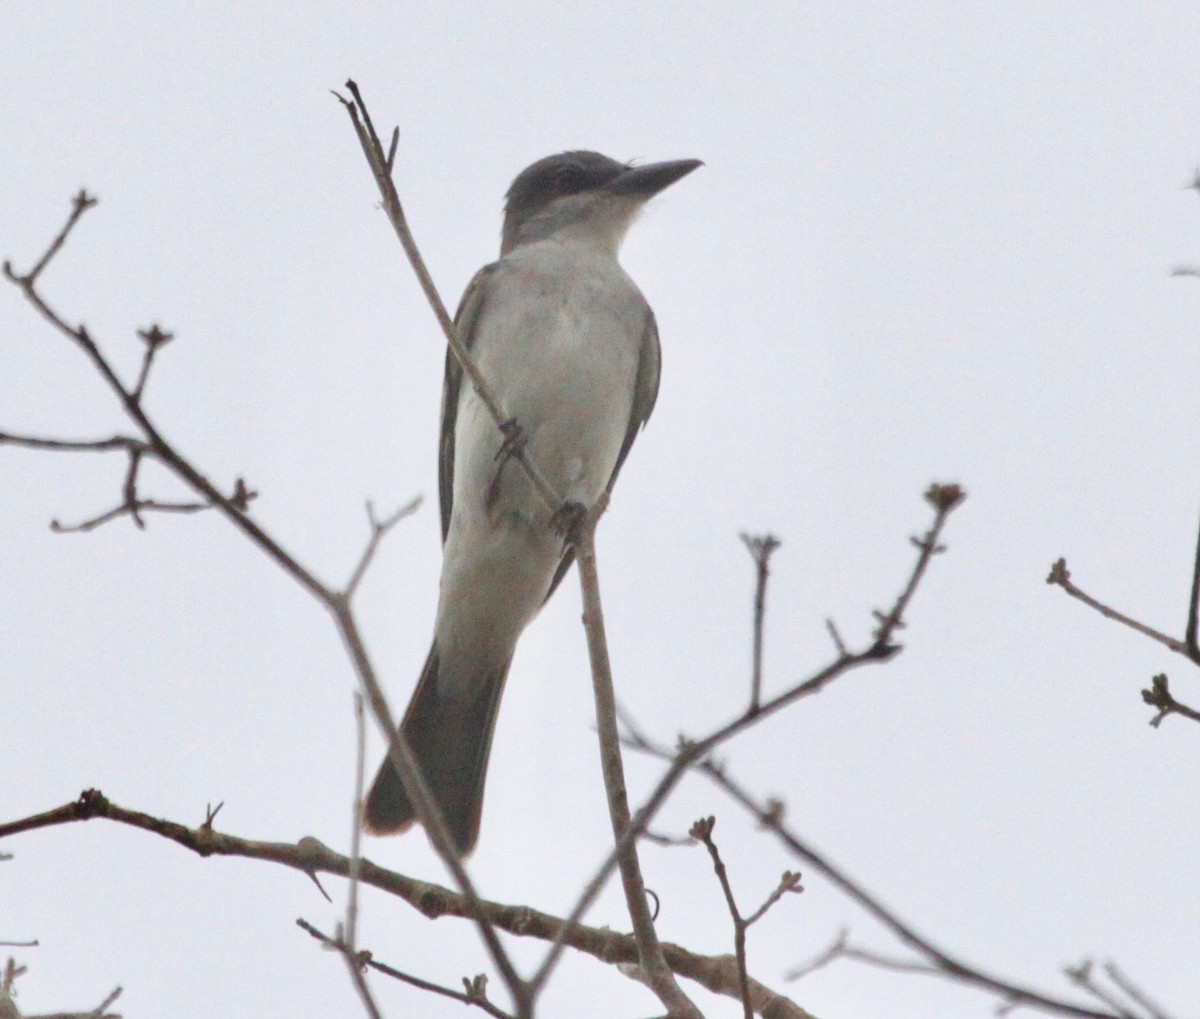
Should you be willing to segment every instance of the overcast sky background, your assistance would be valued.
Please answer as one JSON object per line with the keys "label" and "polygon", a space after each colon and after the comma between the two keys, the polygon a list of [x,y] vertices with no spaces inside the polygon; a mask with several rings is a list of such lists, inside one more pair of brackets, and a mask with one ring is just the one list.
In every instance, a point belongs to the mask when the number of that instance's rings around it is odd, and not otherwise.
{"label": "overcast sky background", "polygon": [[[652,735],[701,734],[744,706],[753,572],[738,531],[779,534],[768,612],[767,683],[772,691],[812,673],[831,657],[826,616],[857,644],[901,585],[930,512],[919,496],[931,480],[959,480],[970,493],[910,613],[904,653],[889,665],[856,673],[725,748],[730,772],[760,794],[783,796],[796,829],[939,944],[996,973],[1068,996],[1061,965],[1112,957],[1176,1014],[1195,1016],[1200,990],[1200,726],[1175,718],[1152,730],[1137,691],[1165,669],[1183,699],[1200,700],[1195,674],[1183,659],[1093,614],[1043,582],[1052,560],[1065,554],[1079,584],[1166,631],[1182,635],[1200,499],[1200,312],[1196,280],[1169,277],[1173,265],[1200,261],[1200,200],[1184,188],[1200,155],[1200,9],[1193,4],[529,4],[352,5],[6,4],[0,10],[0,254],[27,270],[59,228],[80,185],[101,197],[42,280],[46,295],[133,377],[141,351],[134,331],[156,321],[176,334],[149,381],[147,406],[170,439],[226,489],[241,475],[260,493],[253,516],[330,584],[345,579],[366,537],[364,499],[389,508],[421,492],[428,501],[388,542],[359,595],[370,651],[400,711],[427,652],[438,578],[436,451],[443,343],[382,213],[347,117],[328,91],[355,77],[379,125],[402,131],[396,176],[418,240],[448,303],[498,250],[501,197],[515,173],[546,153],[586,146],[623,159],[703,158],[706,166],[664,194],[633,229],[622,259],[657,311],[665,357],[657,412],[633,452],[600,535],[601,569],[619,699]],[[292,581],[215,515],[115,523],[88,535],[52,535],[48,520],[83,520],[119,499],[123,459],[0,449],[0,819],[22,818],[98,787],[120,804],[195,825],[221,800],[220,828],[245,837],[348,845],[354,750],[350,670],[328,618]],[[8,839],[0,872],[0,939],[38,938],[18,987],[24,1011],[92,1008],[118,983],[124,1016],[357,1015],[342,965],[295,928],[297,915],[331,930],[345,891],[329,907],[304,877],[260,863],[201,859],[147,834],[96,821]],[[597,770],[577,583],[567,582],[519,646],[497,732],[475,875],[485,896],[562,913],[604,853],[608,827]],[[881,951],[898,947],[823,880],[805,873],[806,893],[782,902],[749,936],[751,971],[823,1019],[990,1015],[995,1001],[944,983],[839,964],[792,985],[783,972],[827,946],[841,926]],[[82,439],[128,430],[103,383],[7,284],[0,288],[0,430]],[[490,967],[469,926],[367,894],[361,941],[382,960],[447,985]],[[645,848],[644,871],[662,900],[661,935],[703,953],[732,951],[729,920],[703,850]],[[701,778],[686,781],[655,827],[677,833],[710,812],[740,901],[753,909],[792,861]],[[658,1006],[644,988],[585,958],[564,965],[544,1015],[647,1016]],[[370,858],[414,875],[446,880],[420,834],[366,844]],[[463,1007],[377,980],[388,1015],[460,1016]],[[629,928],[615,890],[588,921]],[[658,765],[628,762],[635,801],[653,785]],[[179,486],[148,469],[144,493],[178,498]],[[696,993],[711,1016],[736,1016],[739,1006]]]}

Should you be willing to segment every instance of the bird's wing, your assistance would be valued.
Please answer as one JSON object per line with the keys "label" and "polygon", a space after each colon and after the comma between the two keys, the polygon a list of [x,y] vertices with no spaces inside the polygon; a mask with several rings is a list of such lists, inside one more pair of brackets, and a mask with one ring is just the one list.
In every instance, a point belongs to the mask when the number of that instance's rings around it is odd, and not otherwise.
{"label": "bird's wing", "polygon": [[[661,368],[661,349],[655,317],[652,310],[647,305],[632,405],[625,437],[606,488],[606,494],[611,494],[620,470],[639,432],[648,420],[654,408],[658,393]],[[564,553],[547,592],[545,600],[549,600],[574,561],[574,551],[568,547]]]}
{"label": "bird's wing", "polygon": [[639,357],[639,362],[630,417],[625,437],[606,490],[610,495],[620,470],[638,433],[648,420],[656,403],[659,387],[661,367],[661,350],[654,312],[647,306]]}
{"label": "bird's wing", "polygon": [[[455,430],[463,371],[452,349],[447,348],[442,405],[442,420],[439,448],[439,490],[442,539],[444,544],[448,533],[452,513],[455,448]],[[463,346],[470,352],[475,339],[475,327],[485,302],[486,282],[493,273],[496,262],[482,268],[470,282],[459,304],[455,317],[456,332]]]}

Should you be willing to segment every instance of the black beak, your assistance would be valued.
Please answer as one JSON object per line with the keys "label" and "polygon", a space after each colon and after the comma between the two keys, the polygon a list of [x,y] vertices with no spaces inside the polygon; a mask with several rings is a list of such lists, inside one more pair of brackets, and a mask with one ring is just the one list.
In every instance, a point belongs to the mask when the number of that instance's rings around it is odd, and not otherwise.
{"label": "black beak", "polygon": [[606,186],[613,194],[640,195],[648,198],[658,193],[704,164],[701,160],[692,159],[661,162],[629,167]]}

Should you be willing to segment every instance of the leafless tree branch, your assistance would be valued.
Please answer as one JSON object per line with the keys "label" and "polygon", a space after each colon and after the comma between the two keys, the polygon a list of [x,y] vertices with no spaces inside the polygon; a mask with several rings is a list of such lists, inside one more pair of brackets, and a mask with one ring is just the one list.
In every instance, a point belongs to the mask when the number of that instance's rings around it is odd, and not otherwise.
{"label": "leafless tree branch", "polygon": [[[392,170],[398,138],[398,129],[393,132],[390,152],[385,153],[357,84],[351,79],[344,85],[353,98],[349,101],[336,92],[333,93],[350,117],[381,196],[383,209],[397,236],[451,350],[499,428],[507,435],[518,425],[508,418],[491,386],[458,336],[453,322],[430,274],[413,236],[392,177]],[[513,442],[510,453],[521,465],[548,508],[556,510],[564,503],[537,466],[527,455],[521,443]]]}
{"label": "leafless tree branch", "polygon": [[[1197,645],[1197,614],[1200,597],[1200,538],[1198,538],[1193,573],[1188,618],[1184,641],[1171,637],[1116,610],[1086,593],[1073,582],[1065,560],[1061,557],[1052,566],[1046,582],[1051,585],[1061,587],[1067,594],[1093,609],[1100,614],[1140,633],[1200,666],[1200,649]],[[1176,699],[1170,692],[1166,674],[1158,674],[1153,678],[1151,688],[1141,690],[1143,702],[1159,710],[1150,721],[1151,726],[1158,727],[1167,715],[1176,714],[1200,723],[1200,711]]]}
{"label": "leafless tree branch", "polygon": [[[627,906],[639,950],[639,961],[647,982],[672,1016],[682,1019],[702,1019],[700,1012],[678,985],[663,955],[648,904],[636,848],[638,839],[625,837],[630,831],[630,813],[624,776],[616,714],[616,704],[604,625],[594,543],[596,525],[607,501],[603,499],[583,520],[575,547],[583,601],[583,615],[593,682],[602,771],[604,778],[618,863]],[[545,965],[535,978],[533,987],[542,988],[551,970]]]}
{"label": "leafless tree branch", "polygon": [[48,1013],[23,1017],[15,1003],[15,979],[26,972],[26,967],[9,958],[0,977],[0,1019],[122,1019],[119,1014],[108,1012],[109,1007],[118,999],[122,992],[121,986],[116,988],[94,1009],[83,1011]]}
{"label": "leafless tree branch", "polygon": [[374,959],[369,951],[352,952],[349,945],[325,934],[304,919],[297,919],[297,925],[329,949],[345,955],[356,969],[368,968],[422,990],[459,1001],[464,1004],[476,1006],[497,1019],[514,1019],[511,1015],[491,1003],[486,996],[486,977],[482,974],[470,979],[463,977],[465,993],[457,991],[412,975]]}
{"label": "leafless tree branch", "polygon": [[352,600],[383,539],[394,526],[417,511],[423,501],[422,497],[418,495],[381,521],[376,518],[372,503],[368,501],[365,507],[371,532],[368,543],[343,592],[346,600]]}
{"label": "leafless tree branch", "polygon": [[1064,558],[1060,558],[1052,566],[1046,580],[1047,584],[1061,587],[1066,593],[1104,616],[1145,635],[1176,653],[1191,658],[1185,642],[1171,637],[1116,610],[1092,597],[1074,584]]}
{"label": "leafless tree branch", "polygon": [[753,615],[752,673],[751,684],[750,711],[756,712],[760,705],[762,682],[762,659],[766,588],[769,575],[769,560],[780,545],[780,540],[773,535],[752,536],[744,532],[740,536],[751,556],[756,568],[756,582]]}
{"label": "leafless tree branch", "polygon": [[[880,922],[920,957],[911,963],[875,955],[864,950],[847,948],[844,936],[814,964],[810,962],[790,975],[794,979],[839,956],[847,956],[895,969],[934,974],[999,995],[1010,1006],[1033,1007],[1050,1013],[1095,1019],[1122,1019],[1118,1013],[1097,1011],[1005,980],[957,958],[920,933],[856,881],[805,842],[784,823],[783,812],[778,802],[758,800],[731,777],[726,769],[705,760],[698,769],[745,809],[795,856],[817,871]],[[659,756],[666,756],[667,751],[658,749]]]}
{"label": "leafless tree branch", "polygon": [[[141,394],[154,352],[171,338],[155,325],[141,334],[146,347],[138,383],[131,389],[122,382],[114,367],[84,326],[73,327],[43,299],[36,286],[37,279],[85,210],[97,202],[82,191],[64,228],[31,272],[20,276],[6,260],[2,270],[38,312],[82,351],[118,398],[124,411],[144,436],[134,444],[123,444],[131,460],[123,488],[123,502],[117,509],[76,526],[85,530],[127,513],[141,525],[139,514],[144,502],[137,495],[137,472],[144,458],[158,461],[218,510],[322,604],[333,616],[374,716],[389,743],[390,757],[403,777],[424,828],[468,902],[479,900],[455,850],[436,806],[420,776],[407,743],[393,721],[350,607],[349,594],[332,591],[247,515],[247,505],[252,496],[240,479],[231,497],[222,493],[165,439],[142,404]],[[518,1002],[528,999],[525,987],[482,908],[475,915],[481,935],[507,985]],[[176,505],[178,512],[192,511]]]}
{"label": "leafless tree branch", "polygon": [[[873,635],[872,643],[859,652],[840,651],[835,660],[808,678],[770,699],[755,712],[747,711],[699,740],[680,739],[676,751],[664,756],[670,763],[648,798],[634,815],[628,828],[580,895],[567,920],[568,925],[578,922],[597,897],[614,868],[625,843],[639,838],[685,773],[719,745],[764,718],[798,700],[817,693],[839,677],[857,668],[890,660],[901,648],[891,643],[892,633],[903,624],[903,615],[932,556],[942,551],[939,540],[949,514],[966,499],[965,493],[958,484],[932,484],[923,496],[934,508],[934,521],[922,539],[913,539],[920,551],[900,594],[887,613],[874,613],[880,622]],[[622,721],[628,733],[622,742],[637,749],[652,750],[653,744],[639,733],[632,719],[622,713]],[[555,964],[564,946],[555,942],[532,980],[536,985]]]}
{"label": "leafless tree branch", "polygon": [[750,998],[745,946],[747,929],[764,915],[786,892],[800,892],[799,875],[785,872],[780,882],[757,911],[745,918],[738,909],[728,877],[727,871],[712,834],[715,826],[715,818],[710,816],[696,821],[690,830],[691,836],[704,844],[709,853],[734,926],[735,958],[741,987],[744,1019],[752,1019],[753,1012]]}
{"label": "leafless tree branch", "polygon": [[[0,824],[0,839],[32,830],[102,818],[164,837],[203,857],[228,856],[259,860],[291,868],[308,876],[320,873],[349,878],[351,858],[333,851],[315,838],[307,837],[294,844],[248,840],[217,831],[211,822],[215,811],[209,811],[206,821],[195,828],[118,806],[96,790],[86,790],[76,801],[30,817]],[[398,897],[432,920],[447,915],[472,920],[481,908],[495,927],[517,936],[553,942],[561,937],[566,946],[608,964],[639,962],[638,946],[634,936],[563,920],[530,907],[479,900],[472,904],[466,895],[377,866],[366,858],[360,860],[360,882]],[[667,942],[661,946],[667,963],[676,975],[695,981],[714,993],[739,999],[740,987],[736,969],[729,956],[704,956]],[[784,996],[752,979],[749,985],[755,1013],[773,1019],[812,1019],[809,1013]]]}

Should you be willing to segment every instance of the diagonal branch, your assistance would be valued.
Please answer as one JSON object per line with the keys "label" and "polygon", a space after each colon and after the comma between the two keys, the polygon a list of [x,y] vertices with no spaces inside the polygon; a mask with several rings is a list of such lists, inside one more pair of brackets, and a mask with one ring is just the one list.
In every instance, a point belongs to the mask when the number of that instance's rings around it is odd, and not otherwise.
{"label": "diagonal branch", "polygon": [[[579,897],[567,919],[567,925],[579,922],[601,892],[626,846],[639,838],[685,773],[719,745],[771,714],[803,698],[814,695],[845,674],[859,668],[888,661],[901,649],[891,642],[892,632],[903,625],[903,615],[931,558],[943,550],[939,540],[948,517],[965,499],[965,493],[958,484],[932,484],[924,494],[925,500],[935,508],[933,523],[922,539],[913,539],[920,552],[900,594],[889,613],[876,615],[881,621],[874,633],[872,643],[860,652],[850,653],[840,643],[838,656],[819,671],[768,701],[755,712],[745,712],[698,741],[681,738],[676,753],[663,755],[670,763],[657,784]],[[542,984],[560,956],[564,944],[555,942],[532,980],[534,984]],[[652,752],[652,744],[638,733],[630,718],[621,719],[630,734],[625,740],[628,745]]]}
{"label": "diagonal branch", "polygon": [[376,518],[373,504],[368,500],[366,507],[369,526],[371,530],[370,538],[344,590],[343,594],[347,601],[352,600],[382,541],[389,531],[401,521],[416,512],[423,500],[419,494],[381,521]]}
{"label": "diagonal branch", "polygon": [[[1200,648],[1197,644],[1197,615],[1200,610],[1200,537],[1198,537],[1189,602],[1188,619],[1185,632],[1185,639],[1181,641],[1136,620],[1099,601],[1079,588],[1072,580],[1064,558],[1059,558],[1052,566],[1046,582],[1053,586],[1059,586],[1069,595],[1102,615],[1144,635],[1195,664],[1200,666]],[[1200,711],[1176,699],[1169,690],[1167,675],[1160,673],[1153,677],[1151,687],[1140,691],[1145,703],[1159,710],[1149,722],[1156,729],[1167,715],[1177,714],[1200,723]]]}
{"label": "diagonal branch", "polygon": [[1186,643],[1163,633],[1126,615],[1099,601],[1079,588],[1072,580],[1064,558],[1059,558],[1052,566],[1045,583],[1061,587],[1067,594],[1091,608],[1100,614],[1142,634],[1161,644],[1170,650],[1185,657],[1193,658]]}
{"label": "diagonal branch", "polygon": [[[37,277],[85,209],[96,203],[81,192],[69,222],[31,273],[21,276],[5,261],[3,271],[38,312],[85,354],[144,436],[137,446],[126,446],[131,462],[124,487],[124,500],[120,512],[127,512],[137,520],[136,473],[143,458],[154,458],[217,509],[329,611],[349,653],[355,673],[389,745],[389,756],[404,780],[422,823],[469,905],[479,901],[417,768],[407,741],[397,731],[350,608],[348,596],[331,590],[246,514],[249,495],[240,481],[232,497],[222,493],[165,439],[142,405],[140,389],[150,368],[147,354],[138,384],[132,390],[125,385],[104,353],[83,325],[73,327],[43,299],[35,285]],[[485,912],[478,907],[473,911],[483,940],[516,1000],[527,1010],[527,985],[517,974]],[[142,339],[155,349],[166,342],[165,335],[155,326]],[[87,522],[96,527],[103,520]]]}
{"label": "diagonal branch", "polygon": [[295,924],[327,948],[345,955],[356,968],[368,968],[419,989],[469,1005],[474,1005],[497,1019],[514,1019],[510,1014],[500,1009],[488,1000],[482,986],[486,984],[486,978],[481,975],[468,982],[464,977],[464,983],[469,989],[467,993],[457,991],[412,975],[374,959],[369,951],[356,952],[348,942],[325,934],[304,919],[297,919]]}
{"label": "diagonal branch", "polygon": [[[350,117],[381,196],[383,207],[452,352],[500,430],[508,437],[514,424],[504,411],[496,394],[460,338],[415,242],[391,174],[399,132],[393,132],[390,152],[386,154],[356,83],[350,79],[345,84],[352,97],[352,102],[333,92]],[[519,442],[511,445],[511,454],[521,465],[548,508],[555,512],[564,502]]]}
{"label": "diagonal branch", "polygon": [[1059,1014],[1091,1019],[1114,1019],[1114,1013],[1096,1011],[1004,980],[957,958],[918,932],[841,869],[802,840],[783,821],[781,804],[774,802],[760,802],[730,776],[726,770],[706,761],[699,770],[751,814],[798,858],[803,860],[890,930],[900,940],[928,961],[909,967],[922,973],[929,966],[939,975],[1001,995],[1011,1005],[1031,1006]]}
{"label": "diagonal branch", "polygon": [[149,418],[141,405],[138,393],[126,387],[107,358],[84,326],[72,326],[44,300],[36,286],[38,276],[61,247],[66,237],[84,211],[98,202],[81,190],[66,225],[32,271],[24,275],[17,274],[8,260],[3,263],[2,274],[20,289],[26,299],[50,324],[83,352],[116,396],[126,414],[142,432],[145,448],[141,455],[154,457],[218,510],[309,592],[326,603],[329,597],[329,589],[249,517],[245,509],[234,497],[226,496],[171,445]]}

